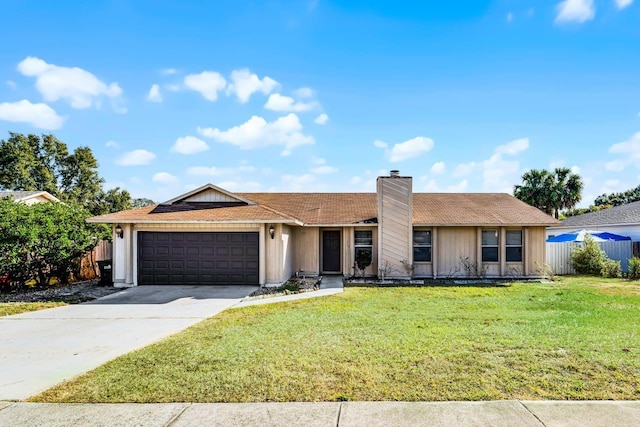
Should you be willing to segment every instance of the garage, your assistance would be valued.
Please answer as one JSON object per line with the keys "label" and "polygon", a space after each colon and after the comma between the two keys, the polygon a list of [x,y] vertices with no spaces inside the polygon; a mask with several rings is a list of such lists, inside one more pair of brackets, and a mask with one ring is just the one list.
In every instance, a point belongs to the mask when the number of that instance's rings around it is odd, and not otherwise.
{"label": "garage", "polygon": [[138,233],[138,285],[257,285],[259,281],[259,233],[254,232],[142,232]]}

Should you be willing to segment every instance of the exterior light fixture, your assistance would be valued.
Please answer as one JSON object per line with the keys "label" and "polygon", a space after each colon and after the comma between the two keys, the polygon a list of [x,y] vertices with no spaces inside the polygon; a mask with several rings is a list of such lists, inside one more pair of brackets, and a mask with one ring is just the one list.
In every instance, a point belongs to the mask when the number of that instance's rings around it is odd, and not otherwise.
{"label": "exterior light fixture", "polygon": [[115,231],[116,235],[120,238],[123,238],[123,231],[122,227],[118,224],[117,226],[116,224]]}
{"label": "exterior light fixture", "polygon": [[275,228],[273,224],[272,223],[269,227],[268,231],[271,238],[272,239],[276,238],[275,237]]}

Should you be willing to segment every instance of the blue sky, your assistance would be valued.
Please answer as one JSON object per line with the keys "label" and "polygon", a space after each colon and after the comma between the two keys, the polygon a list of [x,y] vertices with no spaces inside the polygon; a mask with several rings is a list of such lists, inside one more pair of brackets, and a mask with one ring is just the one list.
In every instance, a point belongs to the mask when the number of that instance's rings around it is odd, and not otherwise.
{"label": "blue sky", "polygon": [[375,177],[394,168],[414,178],[414,191],[443,192],[510,192],[524,171],[533,168],[573,167],[585,179],[584,205],[600,194],[636,187],[640,180],[640,0],[573,0],[420,2],[408,1],[150,1],[51,1],[1,0],[0,41],[0,138],[8,138],[8,132],[53,133],[72,148],[88,144],[98,159],[107,188],[120,185],[135,196],[162,201],[209,182],[233,191],[375,191]]}

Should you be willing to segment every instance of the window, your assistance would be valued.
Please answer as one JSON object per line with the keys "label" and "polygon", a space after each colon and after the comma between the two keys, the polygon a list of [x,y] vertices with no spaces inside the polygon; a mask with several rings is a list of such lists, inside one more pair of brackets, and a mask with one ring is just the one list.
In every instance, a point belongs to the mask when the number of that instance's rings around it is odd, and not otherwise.
{"label": "window", "polygon": [[431,230],[414,230],[413,235],[413,262],[431,262],[432,245],[431,234]]}
{"label": "window", "polygon": [[522,242],[522,230],[506,230],[506,262],[522,262],[523,247]]}
{"label": "window", "polygon": [[362,253],[368,253],[368,257],[372,260],[372,249],[373,245],[372,230],[355,230],[354,237],[355,256],[354,260],[358,260]]}
{"label": "window", "polygon": [[499,235],[498,230],[482,230],[482,262],[499,262]]}

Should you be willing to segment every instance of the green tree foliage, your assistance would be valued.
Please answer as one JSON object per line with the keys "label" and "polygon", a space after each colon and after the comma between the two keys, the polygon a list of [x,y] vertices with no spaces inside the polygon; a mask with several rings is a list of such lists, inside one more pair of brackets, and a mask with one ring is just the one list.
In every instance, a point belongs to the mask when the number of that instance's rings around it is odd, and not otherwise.
{"label": "green tree foliage", "polygon": [[558,219],[560,210],[573,208],[581,199],[581,193],[584,185],[579,175],[571,172],[570,168],[557,168],[552,172],[541,170],[533,169],[524,173],[522,177],[523,184],[514,186],[514,196],[523,201],[542,210],[549,215],[553,215]]}
{"label": "green tree foliage", "polygon": [[77,204],[88,210],[94,215],[98,215],[131,208],[132,203],[130,194],[126,190],[114,189],[105,192],[101,187],[105,180],[98,175],[98,163],[89,146],[78,147],[70,154],[66,144],[50,134],[39,136],[31,134],[27,135],[10,132],[8,140],[0,140],[0,189],[33,191],[37,190],[46,191],[59,198],[64,202],[70,204]]}
{"label": "green tree foliage", "polygon": [[640,279],[640,258],[634,256],[630,259],[628,261],[628,278],[631,280],[636,280]]}
{"label": "green tree foliage", "polygon": [[606,254],[590,235],[586,235],[583,246],[572,251],[570,256],[572,265],[575,271],[580,274],[600,275],[604,263],[607,258]]}
{"label": "green tree foliage", "polygon": [[41,203],[30,205],[14,202],[11,198],[0,199],[0,258],[0,275],[8,275],[12,282],[21,285],[33,280],[40,286],[46,286],[54,276],[62,283],[67,283],[71,274],[77,271],[81,257],[92,249],[99,240],[105,237],[104,227],[89,224],[85,221],[91,214],[80,206],[57,203]]}
{"label": "green tree foliage", "polygon": [[132,202],[132,207],[137,209],[138,208],[154,205],[156,203],[152,200],[147,198],[134,198]]}
{"label": "green tree foliage", "polygon": [[612,206],[618,206],[638,201],[640,201],[640,185],[632,189],[622,192],[617,193],[603,194],[597,197],[593,203],[597,206],[609,205]]}
{"label": "green tree foliage", "polygon": [[577,208],[569,209],[567,210],[563,213],[564,217],[568,217],[580,215],[587,213],[594,212],[611,208],[613,206],[609,205],[592,205],[587,208]]}

